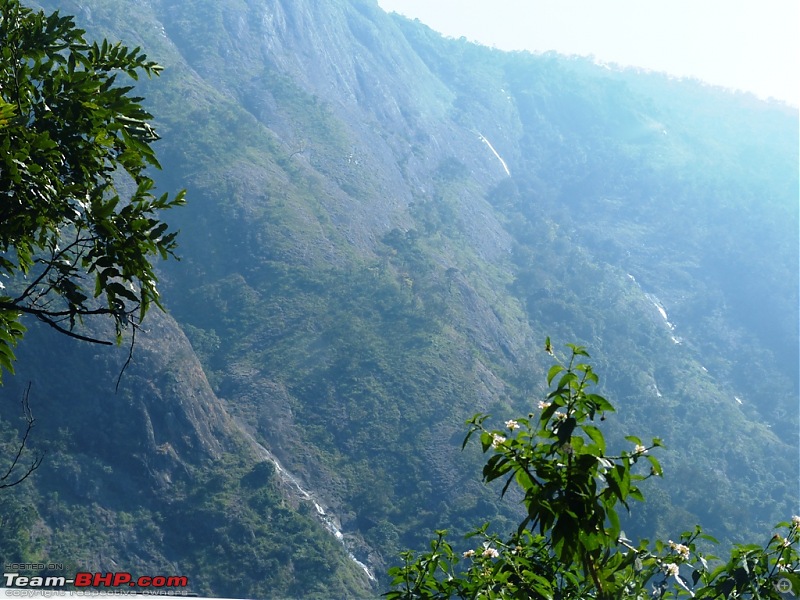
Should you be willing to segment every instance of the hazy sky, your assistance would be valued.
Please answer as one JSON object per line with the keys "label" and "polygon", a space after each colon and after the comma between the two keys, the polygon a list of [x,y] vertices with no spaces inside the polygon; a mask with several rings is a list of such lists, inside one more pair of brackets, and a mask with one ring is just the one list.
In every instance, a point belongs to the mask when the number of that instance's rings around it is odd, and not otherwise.
{"label": "hazy sky", "polygon": [[506,50],[556,51],[565,54],[593,55],[599,60],[663,71],[680,76],[690,76],[730,88],[751,91],[762,97],[775,97],[797,106],[800,102],[800,0],[377,0],[382,7],[419,20],[448,36],[461,37]]}

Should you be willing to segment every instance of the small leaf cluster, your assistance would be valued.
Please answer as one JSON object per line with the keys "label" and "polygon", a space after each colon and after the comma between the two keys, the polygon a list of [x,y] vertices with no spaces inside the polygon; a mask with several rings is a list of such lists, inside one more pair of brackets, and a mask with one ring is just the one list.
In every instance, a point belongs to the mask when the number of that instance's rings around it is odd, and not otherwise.
{"label": "small leaf cluster", "polygon": [[[0,289],[1,325],[15,321],[20,313],[30,313],[64,333],[71,333],[77,321],[88,315],[112,316],[118,336],[131,319],[141,319],[152,304],[160,305],[152,258],[173,255],[177,236],[159,219],[158,212],[183,203],[183,194],[155,196],[153,180],[145,174],[148,167],[160,168],[151,144],[158,139],[141,99],[132,94],[133,87],[117,84],[119,74],[138,79],[139,74],[157,75],[161,68],[138,49],[118,44],[87,42],[71,17],[32,11],[15,0],[0,0],[0,270],[10,285]],[[5,325],[2,343],[9,352],[16,334]],[[17,275],[25,276],[27,286],[13,285]]]}
{"label": "small leaf cluster", "polygon": [[[615,410],[609,401],[590,390],[599,381],[591,366],[582,360],[589,357],[584,347],[568,345],[570,356],[566,363],[557,362],[548,372],[547,381],[552,390],[529,417],[507,420],[504,429],[487,429],[488,414],[476,414],[470,421],[463,448],[474,434],[489,457],[483,469],[483,481],[506,479],[501,492],[504,496],[512,486],[521,494],[527,515],[507,540],[488,533],[488,522],[468,536],[480,539],[479,545],[458,555],[446,538],[446,531],[437,531],[429,552],[416,556],[411,552],[402,553],[403,564],[389,570],[393,588],[386,598],[527,598],[540,599],[595,598],[602,599],[667,597],[728,598],[779,598],[778,582],[797,586],[799,569],[797,542],[800,516],[777,527],[789,530],[785,537],[776,534],[766,546],[735,546],[729,562],[722,564],[716,557],[704,555],[697,547],[698,540],[717,543],[700,528],[682,534],[677,541],[633,544],[621,531],[618,510],[620,504],[630,512],[632,500],[645,501],[638,483],[650,477],[663,475],[659,462],[650,452],[663,444],[657,438],[647,445],[633,435],[625,438],[633,447],[612,455],[607,452],[604,435],[594,421]],[[545,350],[554,354],[548,338]]]}

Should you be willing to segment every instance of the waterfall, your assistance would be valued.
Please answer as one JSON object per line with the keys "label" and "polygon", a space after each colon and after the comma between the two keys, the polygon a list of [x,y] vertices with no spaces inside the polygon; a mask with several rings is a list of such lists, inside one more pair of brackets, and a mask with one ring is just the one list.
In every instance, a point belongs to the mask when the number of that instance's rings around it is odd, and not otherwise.
{"label": "waterfall", "polygon": [[486,144],[500,162],[507,175],[511,175],[510,171],[506,163],[503,159],[488,140],[486,137],[479,133],[479,139]]}
{"label": "waterfall", "polygon": [[349,558],[360,568],[364,571],[370,581],[376,581],[375,577],[367,565],[357,559],[347,546],[344,536],[340,528],[339,519],[325,510],[309,491],[303,488],[297,478],[283,467],[275,456],[240,425],[240,430],[258,451],[261,457],[271,462],[274,466],[278,477],[292,488],[302,499],[311,503],[315,510],[317,518],[323,525],[336,539],[340,541],[347,551]]}

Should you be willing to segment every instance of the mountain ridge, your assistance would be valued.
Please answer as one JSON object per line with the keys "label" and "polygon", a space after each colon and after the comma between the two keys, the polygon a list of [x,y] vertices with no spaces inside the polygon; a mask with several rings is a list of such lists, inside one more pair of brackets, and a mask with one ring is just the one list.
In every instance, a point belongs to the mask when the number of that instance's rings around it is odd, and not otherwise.
{"label": "mountain ridge", "polygon": [[[422,25],[380,11],[375,2],[143,2],[124,20],[114,0],[93,0],[73,7],[90,32],[134,41],[167,67],[161,79],[140,84],[161,133],[159,186],[189,189],[190,205],[168,217],[181,229],[181,262],[161,268],[163,295],[171,316],[153,316],[154,337],[140,339],[121,392],[140,399],[115,412],[131,439],[119,446],[140,461],[130,466],[110,439],[88,443],[125,355],[66,349],[48,360],[109,385],[75,397],[72,437],[43,429],[59,449],[48,476],[27,486],[41,526],[80,530],[84,509],[51,496],[70,492],[99,508],[124,551],[95,531],[107,556],[90,563],[101,570],[120,563],[143,569],[166,563],[190,572],[204,593],[266,597],[273,595],[370,595],[374,590],[337,540],[314,518],[314,506],[280,483],[273,469],[259,465],[242,429],[275,456],[326,509],[337,515],[350,550],[378,574],[397,560],[397,550],[424,545],[432,529],[448,527],[460,532],[489,517],[500,531],[513,525],[518,508],[477,483],[479,453],[459,450],[465,419],[482,410],[504,419],[529,412],[541,396],[548,358],[541,348],[544,337],[587,344],[609,395],[625,415],[608,421],[611,440],[632,433],[665,437],[667,480],[644,489],[649,502],[625,530],[667,536],[700,522],[725,541],[763,529],[797,508],[792,485],[797,378],[791,370],[798,269],[791,251],[797,209],[790,196],[797,115],[773,106],[663,77],[605,70],[582,60],[504,53],[441,37]],[[34,348],[65,348],[55,340],[33,337],[19,364],[29,362],[33,391],[64,398],[38,381],[61,382],[64,391],[88,387],[80,377],[50,370]],[[30,552],[73,552],[92,543],[72,533],[55,545],[45,535]],[[108,469],[141,485],[138,495],[109,497]],[[209,574],[211,564],[234,557],[251,566],[242,578]],[[152,556],[144,552],[145,536],[161,541]],[[696,479],[721,492],[715,499],[696,487]],[[20,390],[6,386],[3,396],[17,399]],[[763,380],[776,382],[768,395],[760,387]],[[303,588],[321,572],[320,585]],[[278,549],[283,534],[293,545]]]}

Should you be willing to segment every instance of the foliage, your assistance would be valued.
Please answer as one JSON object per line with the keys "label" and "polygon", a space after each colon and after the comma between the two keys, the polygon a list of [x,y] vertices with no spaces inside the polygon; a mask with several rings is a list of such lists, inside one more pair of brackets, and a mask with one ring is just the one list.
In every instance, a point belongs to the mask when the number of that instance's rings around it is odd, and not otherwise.
{"label": "foliage", "polygon": [[154,182],[146,173],[147,166],[160,168],[151,144],[159,138],[149,122],[152,117],[141,105],[142,98],[131,95],[132,87],[116,84],[120,73],[136,81],[140,74],[157,75],[161,69],[138,48],[130,49],[118,43],[87,43],[71,17],[32,11],[15,0],[1,0],[0,5],[0,215],[0,273],[12,280],[8,288],[0,283],[0,370],[12,371],[13,349],[25,331],[18,321],[22,313],[30,314],[61,332],[77,338],[100,343],[111,343],[75,333],[73,327],[85,317],[104,316],[114,320],[118,342],[123,329],[141,320],[152,303],[160,306],[152,257],[166,258],[174,252],[176,235],[159,218],[157,212],[183,203],[183,194],[154,196]]}
{"label": "foliage", "polygon": [[[210,469],[195,473],[186,483],[186,497],[158,524],[163,536],[187,541],[176,554],[178,559],[196,574],[194,591],[209,595],[216,594],[233,597],[279,598],[284,597],[328,598],[342,596],[364,584],[341,544],[315,520],[310,502],[297,504],[288,503],[272,462],[260,462],[248,465],[242,456],[224,456]],[[215,569],[222,558],[230,564],[248,565],[245,574],[239,569]]]}
{"label": "foliage", "polygon": [[[421,49],[421,24],[408,22],[401,39],[389,21],[374,21],[384,50],[379,56],[341,30],[350,1],[284,3],[152,2],[121,11],[119,0],[84,0],[78,23],[99,35],[130,36],[168,68],[159,81],[138,86],[159,119],[159,186],[191,188],[192,205],[174,213],[182,233],[182,263],[170,261],[158,289],[194,345],[226,409],[252,426],[289,471],[332,506],[347,536],[364,536],[358,556],[376,568],[403,548],[422,548],[431,529],[446,527],[452,540],[488,519],[494,531],[509,532],[524,517],[517,502],[502,502],[474,477],[480,453],[459,453],[460,423],[474,413],[520,414],[548,367],[530,353],[545,326],[560,337],[591,345],[607,391],[620,412],[603,430],[609,447],[617,447],[634,421],[643,437],[661,435],[670,449],[657,454],[673,481],[650,480],[647,503],[620,521],[630,537],[664,538],[699,521],[722,543],[755,537],[796,503],[796,393],[773,375],[783,370],[772,358],[798,363],[767,339],[757,319],[796,340],[795,320],[765,307],[796,304],[796,255],[772,251],[780,240],[791,247],[797,219],[777,209],[785,205],[775,185],[791,188],[798,169],[781,167],[782,139],[796,144],[796,124],[777,136],[765,136],[758,114],[701,90],[689,101],[687,82],[664,88],[589,65],[576,76],[577,62],[557,57],[510,55],[435,36]],[[162,503],[147,502],[156,487],[128,457],[152,461],[136,404],[126,409],[99,386],[86,395],[87,381],[109,373],[92,359],[78,360],[55,342],[50,362],[72,366],[52,395],[72,407],[70,452],[101,457],[116,475],[100,479],[95,464],[80,459],[81,470],[58,469],[61,478],[39,477],[25,485],[60,491],[92,485],[96,505],[129,512],[137,501],[166,535],[132,535],[112,522],[102,556],[142,570],[126,557],[139,553],[151,568],[173,562],[202,578],[254,544],[218,512],[242,504],[226,492],[202,494],[207,466],[197,468],[198,493]],[[203,374],[155,377],[157,361],[147,361],[141,387],[160,407],[150,412],[157,441],[200,446],[177,415],[198,405],[175,394]],[[186,532],[179,525],[204,498],[212,505],[203,557],[177,556]],[[255,585],[270,585],[260,569],[287,580],[313,580],[314,569],[292,575],[292,563],[248,569],[254,583],[231,588],[220,579],[202,591],[259,597]],[[744,138],[765,143],[757,158],[770,167],[756,186],[746,174],[755,161],[730,161]],[[38,506],[45,524],[57,531],[84,531],[78,499],[60,521],[49,506]],[[653,307],[625,274],[662,299],[685,344],[676,346]],[[734,333],[729,313],[744,289],[761,298]],[[252,524],[265,543],[259,519],[274,515],[265,528],[279,541],[289,522],[259,507]],[[93,540],[73,539],[49,555],[58,559],[98,548]],[[512,169],[509,179],[472,130],[487,135]],[[315,536],[287,535],[284,546],[297,553],[322,542]],[[136,493],[107,491],[118,481],[136,481]],[[738,196],[742,201],[732,216],[714,208]],[[125,425],[123,449],[112,427],[97,427],[97,422]],[[158,344],[160,355],[176,362],[175,344]],[[786,419],[766,408],[784,395]],[[718,278],[724,279],[755,284],[722,289]],[[712,333],[701,321],[718,313]],[[698,118],[701,103],[711,103],[714,110]],[[224,567],[231,581],[243,569]],[[646,126],[659,121],[670,135]],[[752,203],[739,193],[756,188]],[[47,360],[38,371],[53,377]],[[744,122],[753,135],[738,135]]]}
{"label": "foliage", "polygon": [[[85,569],[105,570],[104,556],[123,555],[128,570],[140,573],[170,565],[188,577],[191,591],[204,596],[276,598],[320,598],[345,597],[354,590],[368,589],[366,578],[348,557],[344,547],[317,520],[311,502],[290,503],[271,462],[255,462],[247,448],[240,447],[237,452],[216,457],[212,463],[186,466],[186,471],[175,476],[167,490],[148,494],[110,509],[108,499],[114,492],[116,474],[107,463],[57,449],[44,467],[48,482],[37,502],[28,499],[27,483],[8,495],[0,510],[0,557],[9,563],[25,561],[39,563],[74,561]],[[248,565],[247,569],[217,568],[221,565]],[[75,486],[57,485],[65,479],[73,479]],[[46,515],[48,527],[44,527],[40,515]]]}
{"label": "foliage", "polygon": [[[620,504],[630,511],[630,500],[645,501],[637,483],[654,475],[662,476],[661,465],[649,452],[662,444],[657,438],[647,447],[635,436],[625,437],[634,447],[614,455],[607,454],[604,434],[592,422],[615,409],[605,398],[589,390],[599,380],[590,365],[577,361],[589,355],[583,347],[571,345],[568,364],[555,363],[548,372],[547,383],[554,388],[539,405],[540,414],[506,421],[504,430],[490,430],[483,426],[489,415],[479,414],[471,419],[464,445],[477,433],[484,453],[491,453],[483,469],[483,481],[507,478],[501,494],[505,495],[514,482],[528,514],[507,540],[488,532],[488,523],[469,534],[482,542],[459,556],[446,539],[446,531],[438,531],[429,551],[417,557],[411,552],[402,553],[404,564],[389,571],[394,589],[385,595],[391,600],[406,598],[522,598],[545,599],[589,598],[610,599],[662,597],[729,598],[779,598],[778,584],[800,586],[800,516],[778,525],[786,537],[776,533],[766,545],[736,545],[728,562],[710,567],[711,558],[700,550],[698,541],[717,542],[700,528],[681,534],[679,543],[641,540],[636,546],[622,533],[616,508]],[[636,464],[647,463],[647,473],[640,473]],[[552,354],[549,337],[545,348]]]}

